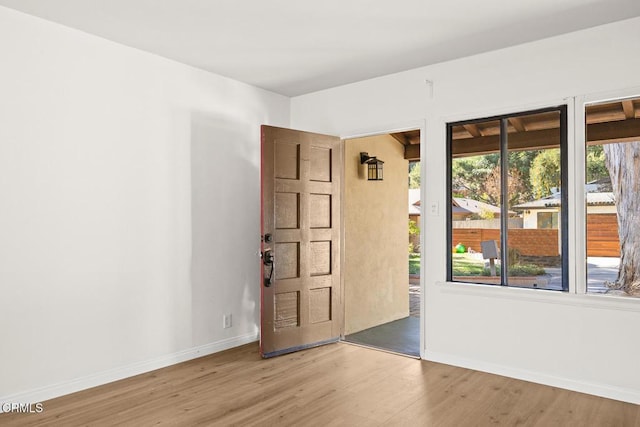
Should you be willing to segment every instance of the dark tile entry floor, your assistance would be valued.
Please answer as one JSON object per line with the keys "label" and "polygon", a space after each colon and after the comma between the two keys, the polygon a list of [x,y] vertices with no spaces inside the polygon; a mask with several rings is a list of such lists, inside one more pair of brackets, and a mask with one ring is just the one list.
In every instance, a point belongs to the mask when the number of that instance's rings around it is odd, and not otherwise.
{"label": "dark tile entry floor", "polygon": [[419,345],[420,343],[420,317],[409,316],[408,317],[374,327],[352,334],[345,336],[345,341],[353,343],[372,347],[417,357],[420,357]]}

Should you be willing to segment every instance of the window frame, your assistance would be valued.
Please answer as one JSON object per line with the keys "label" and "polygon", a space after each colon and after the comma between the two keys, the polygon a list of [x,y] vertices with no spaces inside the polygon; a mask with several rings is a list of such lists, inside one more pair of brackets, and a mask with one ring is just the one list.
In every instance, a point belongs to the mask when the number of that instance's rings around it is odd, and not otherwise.
{"label": "window frame", "polygon": [[[479,118],[446,122],[446,215],[446,247],[447,251],[446,264],[446,281],[453,283],[468,283],[453,281],[453,267],[452,258],[453,244],[452,239],[453,235],[452,204],[452,156],[453,128],[460,125],[481,123],[491,121],[500,121],[500,158],[502,187],[500,198],[504,200],[508,188],[507,184],[508,172],[508,142],[507,123],[508,119],[518,117],[550,112],[560,112],[559,122],[561,165],[561,210],[560,223],[558,229],[561,235],[562,292],[568,292],[570,288],[570,254],[571,248],[569,236],[574,234],[569,220],[572,207],[569,202],[569,135],[568,117],[569,111],[569,105],[562,103],[557,105],[510,113],[506,113]],[[500,230],[501,240],[501,247],[508,247],[508,232],[504,234],[504,230],[508,230],[508,205],[501,203],[501,226]],[[499,287],[519,287],[508,284],[508,271],[504,266]],[[506,267],[506,251],[501,251],[501,264]],[[492,284],[480,283],[491,286],[497,286]]]}
{"label": "window frame", "polygon": [[587,228],[586,179],[586,149],[587,145],[586,120],[586,110],[587,106],[631,99],[640,99],[640,87],[631,87],[630,88],[574,96],[574,116],[573,123],[575,135],[575,143],[572,148],[574,170],[572,176],[575,181],[576,190],[573,199],[578,214],[573,217],[573,222],[575,237],[574,253],[576,258],[575,269],[576,284],[575,293],[590,298],[612,301],[620,301],[624,304],[635,304],[640,305],[640,298],[588,292],[587,245]]}

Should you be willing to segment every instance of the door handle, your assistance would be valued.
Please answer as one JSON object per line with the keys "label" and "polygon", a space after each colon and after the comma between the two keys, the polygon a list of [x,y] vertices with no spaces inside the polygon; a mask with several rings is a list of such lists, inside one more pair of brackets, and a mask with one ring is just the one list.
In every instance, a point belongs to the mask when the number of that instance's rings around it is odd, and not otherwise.
{"label": "door handle", "polygon": [[273,282],[273,276],[275,265],[275,258],[273,254],[271,249],[266,249],[262,254],[263,264],[266,266],[270,266],[270,269],[268,277],[264,277],[264,287],[270,287]]}

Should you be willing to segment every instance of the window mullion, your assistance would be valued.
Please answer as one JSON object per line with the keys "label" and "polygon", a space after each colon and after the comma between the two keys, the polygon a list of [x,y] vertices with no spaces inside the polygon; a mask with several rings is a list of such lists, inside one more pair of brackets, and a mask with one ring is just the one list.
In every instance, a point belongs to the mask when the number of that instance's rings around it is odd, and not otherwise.
{"label": "window mullion", "polygon": [[509,211],[508,176],[509,165],[508,152],[508,119],[503,117],[500,121],[500,169],[501,191],[501,231],[500,235],[501,243],[501,286],[508,286],[508,262],[508,237]]}
{"label": "window mullion", "polygon": [[561,238],[562,274],[562,285],[563,291],[569,291],[569,258],[568,254],[569,248],[569,207],[568,180],[568,133],[567,126],[568,128],[567,107],[563,105],[560,109],[560,135],[561,141],[560,145],[561,155],[561,202],[562,206],[559,230],[562,233]]}

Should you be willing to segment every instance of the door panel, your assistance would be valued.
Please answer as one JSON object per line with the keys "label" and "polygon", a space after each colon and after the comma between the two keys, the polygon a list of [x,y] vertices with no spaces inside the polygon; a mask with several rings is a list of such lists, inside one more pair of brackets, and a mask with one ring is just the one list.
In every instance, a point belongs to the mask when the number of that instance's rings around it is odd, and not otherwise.
{"label": "door panel", "polygon": [[261,353],[264,358],[339,340],[341,315],[340,241],[340,170],[341,160],[340,139],[336,137],[267,126],[262,126],[262,235],[271,234],[271,240],[262,242],[262,253],[273,253],[274,264],[263,264],[261,311]]}

